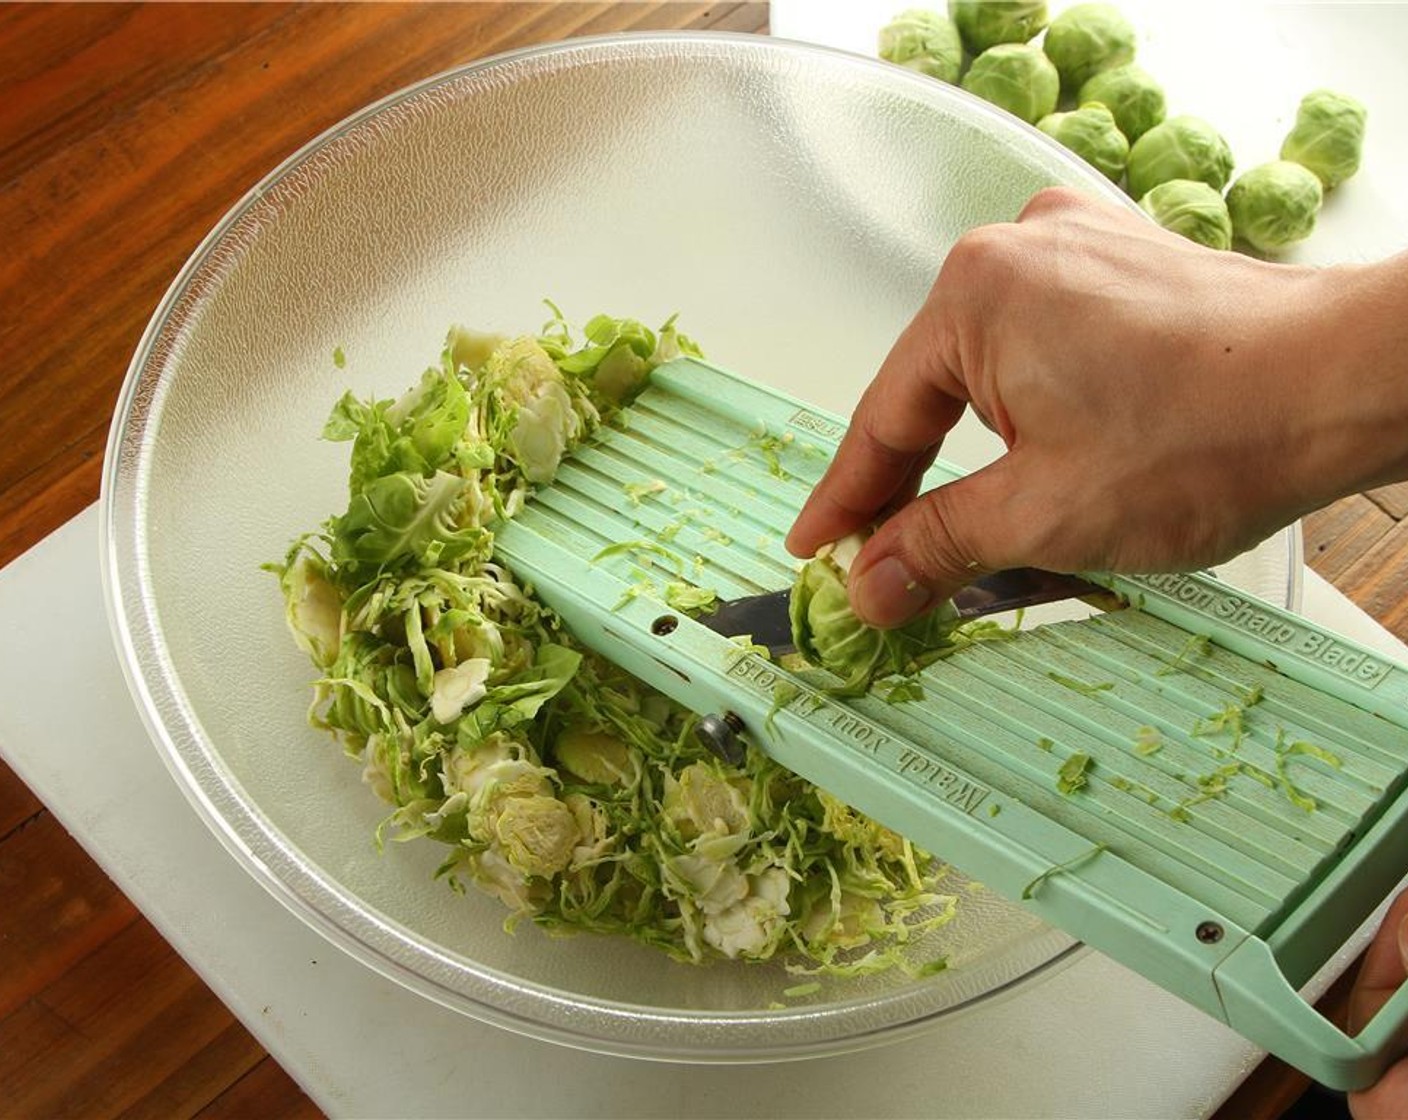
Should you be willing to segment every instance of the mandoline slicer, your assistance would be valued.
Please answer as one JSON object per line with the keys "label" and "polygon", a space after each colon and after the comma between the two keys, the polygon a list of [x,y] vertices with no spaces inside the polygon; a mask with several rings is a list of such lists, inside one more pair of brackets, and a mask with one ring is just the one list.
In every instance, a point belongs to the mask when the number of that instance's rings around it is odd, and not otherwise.
{"label": "mandoline slicer", "polygon": [[[920,700],[834,699],[824,689],[835,680],[816,670],[790,672],[664,605],[662,588],[674,579],[714,590],[722,601],[789,587],[796,571],[782,538],[844,431],[843,421],[697,360],[678,359],[659,368],[621,427],[604,428],[563,463],[559,473],[498,536],[497,552],[590,646],[699,713],[725,717],[750,743],[1053,924],[1137,971],[1330,1087],[1369,1085],[1408,1045],[1408,984],[1356,1038],[1347,1037],[1296,994],[1408,870],[1408,668],[1207,576],[1090,577],[1128,600],[1128,609],[1033,628],[1012,640],[977,644],[923,670]],[[1078,752],[1089,756],[1084,786],[1067,794],[1058,789],[1061,766]],[[958,473],[939,464],[925,481],[939,485]]]}

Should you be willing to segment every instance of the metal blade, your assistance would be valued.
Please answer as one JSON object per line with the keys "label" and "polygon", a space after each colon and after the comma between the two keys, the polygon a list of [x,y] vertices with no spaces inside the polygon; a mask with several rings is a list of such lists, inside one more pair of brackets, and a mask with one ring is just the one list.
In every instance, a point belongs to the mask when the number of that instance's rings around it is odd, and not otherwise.
{"label": "metal blade", "polygon": [[715,612],[701,617],[697,620],[710,629],[727,637],[748,636],[755,644],[765,646],[774,656],[794,651],[789,614],[790,589],[754,596],[741,598],[722,603]]}
{"label": "metal blade", "polygon": [[[1063,599],[1106,594],[1103,589],[1077,577],[1030,568],[1019,568],[986,575],[960,590],[953,598],[960,618],[971,619]],[[698,619],[702,624],[720,634],[730,637],[748,635],[755,644],[766,646],[775,657],[794,650],[788,611],[790,589],[725,602],[713,613]]]}
{"label": "metal blade", "polygon": [[959,618],[970,619],[1060,600],[1104,593],[1103,589],[1078,577],[1034,568],[1017,568],[990,574],[961,589],[953,599]]}

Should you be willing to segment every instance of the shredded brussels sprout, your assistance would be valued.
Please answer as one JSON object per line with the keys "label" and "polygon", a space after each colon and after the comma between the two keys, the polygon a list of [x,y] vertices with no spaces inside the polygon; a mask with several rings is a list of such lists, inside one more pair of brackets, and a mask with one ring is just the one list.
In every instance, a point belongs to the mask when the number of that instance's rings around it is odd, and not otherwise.
{"label": "shredded brussels sprout", "polygon": [[1163,746],[1161,733],[1154,727],[1146,725],[1140,727],[1137,732],[1134,749],[1136,754],[1142,757],[1149,757],[1161,750]]}
{"label": "shredded brussels sprout", "polygon": [[1033,898],[1041,885],[1054,876],[1070,870],[1109,849],[1106,843],[1102,842],[1096,844],[1090,849],[1063,863],[1055,865],[1042,872],[1031,881],[1024,889],[1021,894],[1021,899],[1025,901]]}
{"label": "shredded brussels sprout", "polygon": [[1057,788],[1064,795],[1069,796],[1087,785],[1087,774],[1093,767],[1092,760],[1088,753],[1078,751],[1070,755],[1059,768],[1057,778]]}
{"label": "shredded brussels sprout", "polygon": [[[906,955],[917,936],[952,919],[957,899],[936,890],[943,869],[905,840],[753,750],[739,767],[727,767],[695,742],[692,713],[579,644],[554,614],[493,557],[494,532],[598,425],[618,419],[658,363],[699,350],[669,322],[655,332],[634,320],[596,316],[579,344],[555,307],[541,333],[514,338],[453,328],[438,363],[397,400],[362,400],[349,393],[334,407],[323,435],[351,444],[348,507],[292,544],[278,573],[290,630],[318,669],[312,721],[335,735],[374,791],[393,807],[377,834],[402,842],[427,838],[446,846],[440,873],[454,886],[471,883],[505,903],[509,927],[525,917],[550,931],[624,934],[684,961],[784,957],[794,973],[852,975],[896,966],[925,973],[944,967],[939,959],[914,969]],[[622,600],[646,594],[685,612],[711,611],[715,594],[685,579],[684,561],[654,540],[635,540],[602,551],[633,558],[639,579]],[[779,475],[786,439],[763,432],[744,447]],[[658,493],[664,485],[648,479],[626,488],[632,504]]]}
{"label": "shredded brussels sprout", "polygon": [[1050,670],[1046,676],[1061,686],[1088,696],[1094,696],[1114,688],[1113,682],[1106,681],[1095,683],[1085,682]]}

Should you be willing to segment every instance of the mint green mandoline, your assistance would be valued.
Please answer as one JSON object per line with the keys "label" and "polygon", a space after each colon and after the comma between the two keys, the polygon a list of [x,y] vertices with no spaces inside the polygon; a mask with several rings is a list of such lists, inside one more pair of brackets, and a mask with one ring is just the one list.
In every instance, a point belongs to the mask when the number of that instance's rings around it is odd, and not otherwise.
{"label": "mint green mandoline", "polygon": [[[564,463],[559,474],[498,537],[498,553],[587,644],[701,714],[735,713],[749,744],[912,839],[1020,905],[1152,980],[1329,1086],[1351,1089],[1371,1084],[1408,1042],[1408,985],[1398,992],[1356,1039],[1345,1036],[1296,994],[1408,870],[1408,669],[1204,575],[1094,579],[1130,601],[1129,609],[1034,628],[1011,640],[974,645],[923,671],[924,699],[891,705],[873,696],[841,702],[823,691],[834,680],[817,671],[790,672],[664,605],[663,587],[680,578],[728,599],[789,587],[796,569],[782,538],[843,432],[845,422],[702,362],[682,358],[659,368],[621,427],[605,428]],[[1082,788],[1060,793],[1057,772],[1077,752],[1090,756]],[[655,542],[645,550],[601,550],[633,539]],[[941,464],[926,479],[933,486],[957,475]]]}

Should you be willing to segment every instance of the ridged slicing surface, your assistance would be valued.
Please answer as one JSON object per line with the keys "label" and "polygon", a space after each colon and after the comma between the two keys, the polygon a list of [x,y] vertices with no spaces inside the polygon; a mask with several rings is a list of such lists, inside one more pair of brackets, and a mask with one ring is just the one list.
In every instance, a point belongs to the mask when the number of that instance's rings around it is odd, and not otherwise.
{"label": "ridged slicing surface", "polygon": [[[872,697],[853,702],[868,719],[1111,851],[1246,928],[1265,928],[1305,893],[1395,787],[1408,749],[1408,732],[1241,656],[1198,642],[1195,636],[1142,611],[1132,609],[1029,629],[1014,640],[978,644],[924,671],[924,700],[892,705]],[[752,418],[749,395],[709,399],[707,373],[700,381],[669,375],[645,392],[618,427],[605,429],[567,461],[554,484],[538,494],[519,522],[586,559],[622,545],[597,563],[647,593],[677,579],[714,590],[722,600],[787,587],[796,569],[781,540],[830,455],[828,441],[811,441],[801,426]],[[1078,751],[1090,756],[1085,785],[1070,794],[1058,790],[1060,766]]]}

